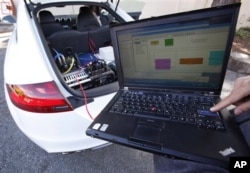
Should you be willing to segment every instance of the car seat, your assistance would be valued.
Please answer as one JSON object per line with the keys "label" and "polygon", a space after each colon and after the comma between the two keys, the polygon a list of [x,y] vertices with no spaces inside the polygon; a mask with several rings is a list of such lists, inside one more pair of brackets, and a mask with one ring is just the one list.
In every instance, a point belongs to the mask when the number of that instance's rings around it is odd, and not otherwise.
{"label": "car seat", "polygon": [[93,53],[94,52],[98,51],[99,48],[109,46],[111,45],[111,38],[110,34],[109,27],[108,25],[104,26],[101,26],[100,28],[93,30],[89,31],[89,43],[90,49]]}
{"label": "car seat", "polygon": [[88,39],[88,33],[86,32],[82,32],[74,30],[63,30],[65,31],[61,31],[54,33],[47,38],[50,48],[55,50],[60,53],[61,53],[66,56],[70,53],[76,54],[87,53],[89,52]]}
{"label": "car seat", "polygon": [[98,20],[95,15],[94,15],[89,7],[88,7],[85,6],[80,8],[80,11],[77,17],[77,30],[80,31],[88,31],[96,29],[100,27],[100,24]]}
{"label": "car seat", "polygon": [[50,11],[44,10],[39,12],[39,19],[42,30],[45,36],[46,37],[47,37],[53,33],[58,32],[56,31],[64,30],[63,26],[59,23],[55,21],[55,19],[53,15]]}

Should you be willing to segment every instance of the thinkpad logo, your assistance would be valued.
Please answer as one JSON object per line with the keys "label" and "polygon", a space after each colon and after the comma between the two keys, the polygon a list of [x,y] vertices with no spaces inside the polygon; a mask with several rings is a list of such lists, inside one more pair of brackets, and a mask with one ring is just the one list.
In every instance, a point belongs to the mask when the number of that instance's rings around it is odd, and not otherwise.
{"label": "thinkpad logo", "polygon": [[235,151],[232,147],[228,147],[230,148],[227,148],[221,151],[219,151],[220,154],[225,157],[226,156],[231,155],[229,154],[235,153]]}

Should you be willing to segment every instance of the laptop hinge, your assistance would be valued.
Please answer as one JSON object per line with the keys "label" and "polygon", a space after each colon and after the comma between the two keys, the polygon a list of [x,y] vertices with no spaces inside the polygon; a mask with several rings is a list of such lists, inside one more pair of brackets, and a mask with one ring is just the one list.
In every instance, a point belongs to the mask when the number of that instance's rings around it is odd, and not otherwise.
{"label": "laptop hinge", "polygon": [[124,87],[124,90],[128,91],[129,90],[128,87]]}

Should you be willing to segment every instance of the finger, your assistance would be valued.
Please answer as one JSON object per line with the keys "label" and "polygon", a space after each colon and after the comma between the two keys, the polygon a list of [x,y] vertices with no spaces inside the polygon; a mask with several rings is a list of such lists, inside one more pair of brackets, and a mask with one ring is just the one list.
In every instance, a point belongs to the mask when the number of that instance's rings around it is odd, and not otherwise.
{"label": "finger", "polygon": [[250,100],[247,100],[247,101],[241,104],[234,109],[234,111],[235,115],[239,115],[250,110]]}
{"label": "finger", "polygon": [[217,104],[211,108],[210,107],[210,111],[218,111],[232,104],[238,103],[240,101],[244,98],[246,98],[250,93],[249,87],[249,83],[250,83],[248,78],[238,78],[236,81],[234,86],[231,92],[227,97],[222,100]]}
{"label": "finger", "polygon": [[210,111],[215,112],[220,110],[232,104],[233,104],[237,103],[241,101],[241,99],[245,97],[245,92],[244,94],[243,90],[236,91],[234,88],[231,93],[226,97],[223,99],[218,103],[211,108],[210,107]]}
{"label": "finger", "polygon": [[231,97],[230,95],[226,97],[221,101],[212,107],[211,106],[210,111],[215,112],[220,110],[232,104]]}
{"label": "finger", "polygon": [[236,95],[235,93],[237,92],[233,90],[228,96],[223,99],[218,103],[211,108],[210,110],[213,111],[218,111],[232,104],[239,102],[242,98],[242,95],[239,91]]}
{"label": "finger", "polygon": [[239,106],[241,104],[245,102],[241,100],[234,103],[235,106]]}

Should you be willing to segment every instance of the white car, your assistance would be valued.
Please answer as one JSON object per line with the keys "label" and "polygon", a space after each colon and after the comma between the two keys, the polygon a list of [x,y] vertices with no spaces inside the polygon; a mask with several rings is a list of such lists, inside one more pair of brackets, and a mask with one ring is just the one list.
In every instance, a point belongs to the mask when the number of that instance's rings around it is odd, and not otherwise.
{"label": "white car", "polygon": [[6,99],[9,109],[14,120],[23,133],[35,143],[49,153],[56,152],[70,152],[88,149],[98,148],[109,144],[108,142],[88,137],[85,134],[85,130],[112,97],[118,88],[115,65],[109,31],[109,25],[113,23],[121,23],[131,21],[134,19],[109,0],[25,0],[19,2],[17,8],[17,17],[16,26],[9,41],[6,54],[4,68],[5,91]]}

